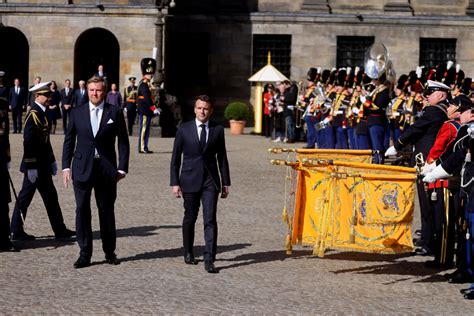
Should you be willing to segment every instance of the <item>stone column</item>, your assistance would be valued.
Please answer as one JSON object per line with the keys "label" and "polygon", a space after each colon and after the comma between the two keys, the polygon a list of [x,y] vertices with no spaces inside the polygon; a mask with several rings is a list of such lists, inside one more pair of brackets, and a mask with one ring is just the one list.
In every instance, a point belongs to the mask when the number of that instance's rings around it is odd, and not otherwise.
{"label": "stone column", "polygon": [[410,0],[386,0],[386,2],[384,6],[384,11],[402,13],[400,12],[407,13],[412,13],[412,9],[410,5]]}
{"label": "stone column", "polygon": [[302,10],[315,11],[330,13],[330,7],[328,3],[328,0],[303,0],[302,9]]}
{"label": "stone column", "polygon": [[469,0],[468,7],[467,5],[466,11],[466,15],[472,15],[470,16],[474,15],[474,0]]}
{"label": "stone column", "polygon": [[157,16],[155,23],[155,46],[157,49],[156,61],[157,67],[154,77],[155,81],[162,81],[162,77],[163,75],[161,70],[163,69],[163,59],[164,37],[164,25],[165,15],[162,11],[158,11]]}

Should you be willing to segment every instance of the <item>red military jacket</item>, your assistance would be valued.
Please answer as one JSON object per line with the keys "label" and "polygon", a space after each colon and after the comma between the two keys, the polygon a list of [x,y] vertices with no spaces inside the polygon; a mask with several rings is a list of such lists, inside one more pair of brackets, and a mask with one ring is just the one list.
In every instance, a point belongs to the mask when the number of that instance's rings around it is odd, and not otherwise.
{"label": "red military jacket", "polygon": [[[435,142],[430,151],[427,157],[427,162],[430,163],[439,159],[447,152],[452,151],[452,145],[456,138],[459,129],[461,125],[458,119],[455,119],[444,122],[437,135]],[[448,180],[437,180],[434,184],[429,184],[429,188],[447,187]]]}

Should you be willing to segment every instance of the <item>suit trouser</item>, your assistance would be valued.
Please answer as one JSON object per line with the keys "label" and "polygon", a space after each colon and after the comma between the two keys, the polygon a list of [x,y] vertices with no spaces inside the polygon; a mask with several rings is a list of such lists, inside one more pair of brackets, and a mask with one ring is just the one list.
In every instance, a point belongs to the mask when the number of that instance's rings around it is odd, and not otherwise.
{"label": "suit trouser", "polygon": [[0,244],[8,242],[10,234],[10,225],[9,212],[9,208],[8,203],[2,201],[1,203],[0,201]]}
{"label": "suit trouser", "polygon": [[62,112],[63,126],[63,130],[66,131],[67,129],[68,123],[70,119],[70,113],[71,109],[65,110],[67,109],[62,108]]}
{"label": "suit trouser", "polygon": [[200,191],[193,193],[187,193],[183,192],[184,208],[185,209],[182,228],[183,239],[183,243],[185,255],[189,253],[193,255],[195,225],[199,211],[199,207],[202,200],[205,247],[203,256],[205,261],[214,261],[216,256],[218,229],[216,217],[217,211],[218,191],[211,177],[209,175],[205,180]]}
{"label": "suit trouser", "polygon": [[22,129],[22,112],[21,108],[20,110],[13,109],[15,110],[12,110],[13,131],[21,133]]}
{"label": "suit trouser", "polygon": [[128,105],[126,106],[127,110],[127,123],[128,132],[129,136],[132,136],[133,132],[133,125],[134,125],[137,113],[136,108],[135,106]]}
{"label": "suit trouser", "polygon": [[140,113],[139,116],[139,125],[138,146],[138,151],[147,151],[148,149],[148,143],[151,125],[151,121],[152,117]]}
{"label": "suit trouser", "polygon": [[309,148],[315,148],[315,146],[317,139],[317,132],[315,126],[316,120],[317,119],[310,115],[306,115],[304,118],[307,128],[307,143],[306,147]]}
{"label": "suit trouser", "polygon": [[85,182],[74,181],[74,192],[77,206],[76,211],[76,231],[77,241],[80,248],[80,256],[91,259],[93,250],[93,239],[91,219],[91,197],[92,189],[94,189],[96,204],[98,209],[100,229],[100,234],[102,242],[102,249],[106,255],[113,254],[116,248],[116,231],[114,209],[114,205],[117,193],[117,183],[115,179],[111,179],[100,172],[100,160],[94,160],[94,164],[90,180]]}
{"label": "suit trouser", "polygon": [[29,181],[26,173],[25,173],[22,187],[18,195],[18,199],[13,212],[11,226],[11,231],[14,235],[24,231],[23,224],[20,213],[20,209],[23,216],[26,220],[27,211],[37,189],[38,190],[43,200],[51,226],[55,234],[61,233],[66,229],[58,200],[58,196],[51,175],[40,172],[38,172],[38,177],[34,183]]}

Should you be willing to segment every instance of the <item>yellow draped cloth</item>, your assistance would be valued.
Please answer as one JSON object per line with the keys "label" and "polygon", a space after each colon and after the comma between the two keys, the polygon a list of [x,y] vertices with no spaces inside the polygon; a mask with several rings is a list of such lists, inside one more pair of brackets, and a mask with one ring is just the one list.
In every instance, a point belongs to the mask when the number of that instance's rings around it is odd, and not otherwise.
{"label": "yellow draped cloth", "polygon": [[297,158],[298,162],[291,165],[297,172],[293,218],[290,224],[291,231],[287,241],[293,245],[300,244],[313,246],[313,254],[323,257],[326,249],[334,249],[378,253],[394,253],[411,252],[413,248],[411,229],[413,216],[416,172],[414,168],[379,165],[366,163],[367,154],[353,155],[347,152],[334,156],[332,151],[326,158],[339,160],[324,160],[321,153],[298,153]]}

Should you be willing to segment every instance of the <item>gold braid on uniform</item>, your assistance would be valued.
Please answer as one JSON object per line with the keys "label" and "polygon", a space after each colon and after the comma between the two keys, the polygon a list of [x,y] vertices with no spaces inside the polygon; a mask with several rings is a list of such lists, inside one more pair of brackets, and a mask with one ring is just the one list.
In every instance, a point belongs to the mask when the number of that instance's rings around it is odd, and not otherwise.
{"label": "gold braid on uniform", "polygon": [[37,114],[37,110],[31,110],[25,120],[25,127],[27,122],[30,117],[32,118],[35,125],[37,126],[39,134],[40,140],[44,141],[46,144],[49,133],[49,128],[48,121],[46,118],[44,123],[42,122],[41,121]]}

